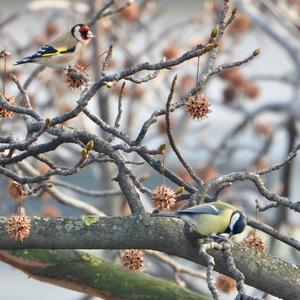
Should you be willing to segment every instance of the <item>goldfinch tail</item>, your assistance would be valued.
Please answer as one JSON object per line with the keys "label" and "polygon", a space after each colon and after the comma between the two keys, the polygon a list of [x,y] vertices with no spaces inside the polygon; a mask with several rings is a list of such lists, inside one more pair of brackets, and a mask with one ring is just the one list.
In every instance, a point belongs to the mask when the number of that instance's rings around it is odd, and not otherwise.
{"label": "goldfinch tail", "polygon": [[35,62],[35,60],[30,57],[27,57],[23,58],[23,59],[16,62],[15,62],[14,66],[22,64]]}

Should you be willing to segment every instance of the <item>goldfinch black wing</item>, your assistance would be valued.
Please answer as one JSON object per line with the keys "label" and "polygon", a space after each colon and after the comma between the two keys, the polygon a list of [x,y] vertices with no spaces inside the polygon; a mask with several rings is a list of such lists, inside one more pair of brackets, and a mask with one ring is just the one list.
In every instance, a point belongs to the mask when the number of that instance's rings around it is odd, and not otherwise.
{"label": "goldfinch black wing", "polygon": [[183,210],[177,211],[177,214],[206,214],[219,215],[221,211],[214,206],[208,203],[206,204],[204,204],[188,208]]}
{"label": "goldfinch black wing", "polygon": [[55,47],[49,44],[45,44],[47,45],[42,46],[36,53],[30,56],[26,57],[21,60],[16,62],[15,65],[23,64],[26,63],[35,62],[41,59],[41,58],[54,56],[60,54],[66,53],[73,52],[75,51],[75,47],[70,48],[64,47]]}

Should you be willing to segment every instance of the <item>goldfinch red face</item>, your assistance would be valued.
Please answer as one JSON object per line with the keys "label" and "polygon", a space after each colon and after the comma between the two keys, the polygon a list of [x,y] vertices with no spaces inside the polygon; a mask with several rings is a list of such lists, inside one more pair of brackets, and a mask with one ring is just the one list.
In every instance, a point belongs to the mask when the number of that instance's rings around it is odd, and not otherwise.
{"label": "goldfinch red face", "polygon": [[76,24],[71,30],[72,35],[78,40],[81,42],[86,43],[92,38],[94,37],[93,33],[91,32],[89,27],[87,25],[83,24]]}

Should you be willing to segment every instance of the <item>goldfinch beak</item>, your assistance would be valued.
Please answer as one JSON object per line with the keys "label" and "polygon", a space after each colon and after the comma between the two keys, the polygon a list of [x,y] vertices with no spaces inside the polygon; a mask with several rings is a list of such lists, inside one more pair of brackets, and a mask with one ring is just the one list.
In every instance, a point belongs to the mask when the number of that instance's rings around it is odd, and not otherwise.
{"label": "goldfinch beak", "polygon": [[88,31],[87,36],[89,38],[93,38],[96,36],[90,31]]}

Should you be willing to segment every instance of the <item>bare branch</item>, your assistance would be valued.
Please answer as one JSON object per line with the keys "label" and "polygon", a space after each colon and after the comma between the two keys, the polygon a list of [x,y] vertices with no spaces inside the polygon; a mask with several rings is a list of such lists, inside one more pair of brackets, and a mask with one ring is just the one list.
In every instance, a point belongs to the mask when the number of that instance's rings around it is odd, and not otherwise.
{"label": "bare branch", "polygon": [[167,132],[170,143],[171,146],[177,157],[182,164],[188,172],[191,177],[196,181],[199,186],[202,186],[204,183],[195,173],[191,167],[185,160],[182,156],[176,145],[175,141],[172,134],[170,118],[170,108],[173,95],[177,78],[177,74],[173,80],[168,98],[166,104],[166,113],[165,117],[167,128]]}

